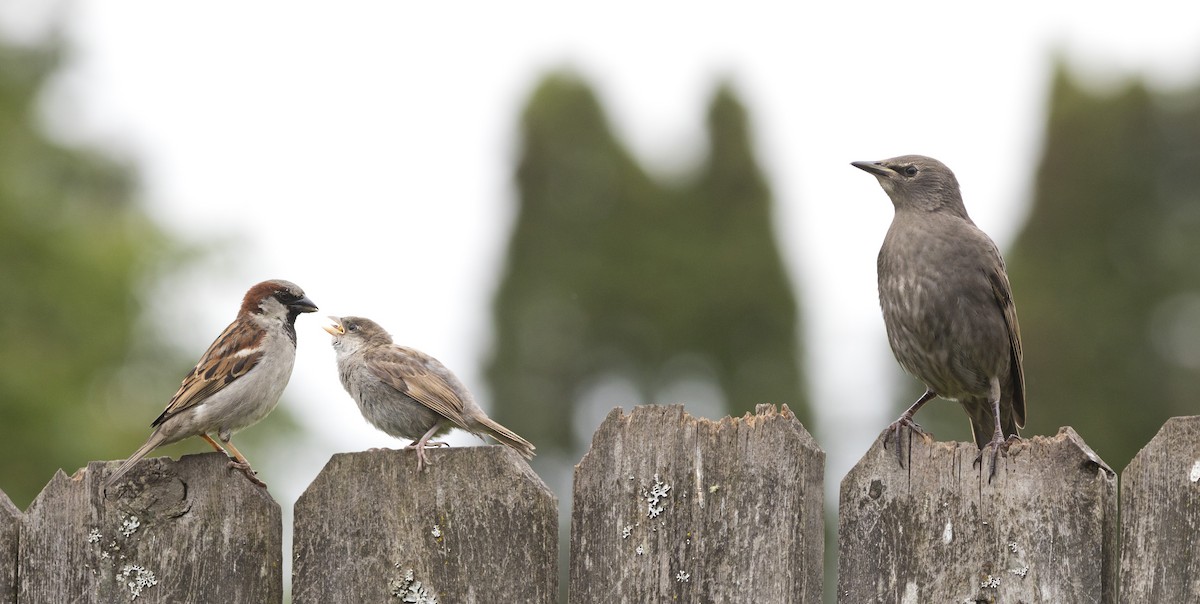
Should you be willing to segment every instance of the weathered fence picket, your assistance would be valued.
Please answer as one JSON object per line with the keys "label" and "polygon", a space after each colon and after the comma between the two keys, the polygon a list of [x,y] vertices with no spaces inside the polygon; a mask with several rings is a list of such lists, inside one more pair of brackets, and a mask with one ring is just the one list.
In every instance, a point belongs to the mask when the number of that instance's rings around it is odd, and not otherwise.
{"label": "weathered fence picket", "polygon": [[21,513],[2,490],[0,492],[0,604],[12,604],[16,602],[17,587],[18,541]]}
{"label": "weathered fence picket", "polygon": [[558,595],[558,500],[522,458],[505,447],[488,446],[429,450],[432,465],[418,475],[413,451],[379,450],[335,455],[295,504],[292,593],[294,604],[324,604],[334,602],[409,602],[486,603],[515,602],[535,604],[556,602]]}
{"label": "weathered fence picket", "polygon": [[1121,602],[1131,604],[1149,602],[1200,602],[1200,507],[1200,416],[1171,418],[1134,458],[1121,474]]}
{"label": "weathered fence picket", "polygon": [[595,435],[589,452],[576,467],[571,534],[570,602],[577,604],[608,602],[821,602],[823,565],[823,484],[825,455],[786,406],[780,411],[769,405],[759,405],[755,415],[712,421],[688,416],[681,405],[636,407],[628,416],[618,409],[611,412]]}
{"label": "weathered fence picket", "polygon": [[903,431],[903,469],[896,460],[894,443],[884,449],[885,430],[867,454],[845,477],[840,490],[838,602],[1023,602],[1028,603],[1115,602],[1118,536],[1116,476],[1071,428],[1064,428],[1054,438],[1036,436],[1012,445],[991,482],[987,476],[990,458],[974,466],[977,450],[972,444],[931,442]]}
{"label": "weathered fence picket", "polygon": [[[970,443],[931,442],[903,432],[901,466],[881,435],[840,484],[837,602],[954,602],[1096,603],[1200,602],[1200,416],[1169,420],[1123,472],[1119,503],[1116,474],[1071,429],[1014,443],[989,482],[990,457],[975,466],[976,448]],[[614,409],[595,433],[591,448],[576,467],[571,530],[569,602],[717,602],[794,603],[821,602],[824,541],[824,453],[789,410],[761,404],[754,414],[714,421],[692,417],[678,405]],[[412,451],[380,450],[334,455],[295,505],[292,592],[295,604],[359,602],[523,603],[550,604],[558,599],[558,509],[556,499],[524,460],[506,448],[491,446],[429,450],[433,466],[418,475]],[[155,602],[281,603],[283,591],[281,510],[268,493],[229,469],[224,455],[207,454],[144,460],[105,496],[100,486],[117,462],[93,462],[70,477],[59,471],[23,514],[0,491],[0,604]]]}
{"label": "weathered fence picket", "polygon": [[164,457],[143,461],[109,492],[107,499],[100,487],[115,463],[93,462],[69,478],[60,470],[24,514],[20,531],[19,603],[105,603],[137,601],[151,603],[205,602],[274,603],[282,602],[282,529],[280,508],[266,491],[227,469],[227,457],[217,453],[184,456],[177,462]]}

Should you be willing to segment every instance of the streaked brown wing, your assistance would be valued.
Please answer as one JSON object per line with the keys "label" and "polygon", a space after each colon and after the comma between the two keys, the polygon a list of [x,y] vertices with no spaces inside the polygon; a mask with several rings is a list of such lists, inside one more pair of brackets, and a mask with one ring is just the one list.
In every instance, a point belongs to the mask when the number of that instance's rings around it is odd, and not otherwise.
{"label": "streaked brown wing", "polygon": [[999,272],[989,271],[988,276],[992,286],[994,296],[1003,313],[1010,342],[1013,389],[1012,397],[1014,418],[1018,427],[1024,427],[1026,420],[1025,386],[1023,374],[1023,353],[1019,326],[1014,302],[1012,296],[1010,283],[1005,270],[1003,260],[995,252],[1001,268]]}
{"label": "streaked brown wing", "polygon": [[407,395],[461,427],[465,427],[466,423],[462,416],[463,402],[446,381],[409,355],[402,354],[396,345],[378,347],[364,353],[365,364],[373,374],[400,392]]}
{"label": "streaked brown wing", "polygon": [[177,414],[207,399],[255,367],[264,356],[263,343],[265,332],[258,330],[238,330],[239,321],[235,321],[228,326],[203,355],[193,370],[184,380],[164,411],[150,426],[155,427]]}

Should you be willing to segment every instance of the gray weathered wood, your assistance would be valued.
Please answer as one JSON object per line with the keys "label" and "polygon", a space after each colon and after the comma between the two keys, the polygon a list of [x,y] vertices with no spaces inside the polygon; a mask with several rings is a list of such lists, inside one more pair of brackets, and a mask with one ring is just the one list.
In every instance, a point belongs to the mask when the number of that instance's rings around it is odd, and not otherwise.
{"label": "gray weathered wood", "polygon": [[18,542],[21,513],[2,490],[0,493],[0,604],[12,604],[16,602],[17,584],[17,578]]}
{"label": "gray weathered wood", "polygon": [[[418,476],[414,452],[387,449],[334,455],[295,505],[292,596],[295,604],[323,604],[335,602],[433,601],[450,604],[517,602],[536,604],[556,602],[558,521],[556,498],[522,458],[503,446],[487,446],[428,450],[432,464]],[[428,595],[426,599],[415,598],[422,591]]]}
{"label": "gray weathered wood", "polygon": [[786,406],[780,411],[769,405],[760,405],[755,415],[712,421],[688,416],[680,405],[636,407],[630,415],[614,409],[595,434],[590,450],[576,467],[571,535],[570,603],[575,604],[619,602],[820,602],[822,593],[824,453]]}
{"label": "gray weathered wood", "polygon": [[1076,602],[1116,602],[1117,524],[1116,474],[1097,457],[1071,428],[1063,428],[1054,438],[1035,437],[1015,443],[1000,460],[997,474],[990,484],[985,473],[991,462],[985,457],[982,470],[972,465],[978,451],[973,444],[933,442],[903,432],[904,470],[900,467],[892,450],[883,448],[884,433],[842,482],[840,495],[838,603],[1004,602],[1049,603]]}
{"label": "gray weathered wood", "polygon": [[1121,473],[1121,602],[1128,604],[1150,602],[1200,602],[1200,465],[1200,416],[1170,418],[1150,443],[1145,446]]}
{"label": "gray weathered wood", "polygon": [[215,453],[185,456],[176,462],[164,457],[142,461],[104,497],[101,484],[117,462],[93,462],[69,478],[60,470],[28,508],[20,528],[20,603],[58,602],[83,603],[141,602],[152,603],[200,602],[282,602],[282,529],[280,508],[265,490],[250,483],[242,474],[228,469],[226,456]]}

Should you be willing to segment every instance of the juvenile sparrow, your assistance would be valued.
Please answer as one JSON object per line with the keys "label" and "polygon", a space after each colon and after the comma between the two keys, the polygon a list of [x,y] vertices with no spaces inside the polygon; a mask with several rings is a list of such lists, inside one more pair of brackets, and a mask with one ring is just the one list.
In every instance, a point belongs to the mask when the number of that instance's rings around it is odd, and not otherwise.
{"label": "juvenile sparrow", "polygon": [[414,349],[395,345],[390,334],[371,320],[359,317],[329,317],[334,323],[323,328],[332,336],[341,383],[358,405],[363,416],[375,427],[392,436],[417,441],[405,448],[416,448],[419,473],[427,462],[425,446],[443,446],[446,444],[429,439],[456,426],[479,436],[486,434],[528,459],[534,456],[534,446],[510,430],[490,419],[476,403],[468,390],[451,371],[433,357]]}
{"label": "juvenile sparrow", "polygon": [[[147,441],[105,481],[106,491],[152,449],[193,436],[201,437],[219,452],[231,455],[230,467],[239,469],[255,484],[265,487],[265,483],[257,479],[249,463],[231,442],[232,434],[261,420],[274,409],[292,373],[296,348],[295,320],[299,314],[316,311],[317,307],[296,284],[282,280],[270,280],[254,285],[245,295],[236,319],[219,335],[186,378],[164,411],[151,425],[155,429]],[[224,444],[224,448],[211,437],[214,432]]]}
{"label": "juvenile sparrow", "polygon": [[912,418],[920,407],[935,396],[958,401],[969,415],[980,462],[985,447],[994,446],[989,480],[995,475],[997,457],[1010,438],[1019,438],[1018,429],[1025,424],[1026,409],[1020,329],[1005,264],[994,242],[969,219],[955,175],[942,163],[929,157],[911,155],[873,162],[855,162],[851,164],[875,176],[894,204],[894,217],[877,259],[879,296],[889,343],[901,367],[926,384],[926,392],[892,425],[898,441],[902,424],[921,432]]}

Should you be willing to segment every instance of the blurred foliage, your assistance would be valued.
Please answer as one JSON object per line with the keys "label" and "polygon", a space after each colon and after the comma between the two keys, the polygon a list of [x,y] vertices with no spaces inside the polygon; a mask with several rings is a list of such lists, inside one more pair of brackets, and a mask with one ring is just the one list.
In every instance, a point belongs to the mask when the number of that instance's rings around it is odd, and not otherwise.
{"label": "blurred foliage", "polygon": [[739,414],[761,403],[786,403],[806,422],[808,418],[798,341],[797,304],[777,247],[771,220],[771,194],[753,155],[745,110],[728,86],[718,88],[708,110],[709,156],[693,174],[666,185],[647,174],[616,139],[592,90],[574,74],[558,73],[546,77],[533,93],[523,114],[521,155],[517,173],[519,208],[508,251],[507,266],[494,303],[496,342],[487,372],[498,419],[545,450],[564,452],[578,448],[570,427],[581,396],[599,380],[616,374],[633,386],[642,400],[610,402],[612,406],[657,402],[656,397],[675,380],[700,380],[719,390],[729,413]]}
{"label": "blurred foliage", "polygon": [[[154,324],[142,302],[169,272],[182,268],[205,251],[181,245],[156,225],[136,202],[138,192],[134,170],[101,150],[71,147],[50,139],[40,127],[39,95],[60,65],[63,43],[55,37],[31,47],[0,44],[0,488],[23,510],[59,468],[71,473],[93,459],[119,459],[129,454],[151,434],[149,424],[161,411],[201,351],[180,354],[170,332]],[[295,425],[277,410],[271,431],[252,431],[241,448],[251,456],[262,433],[274,439],[285,438]],[[168,455],[211,450],[199,439],[189,439],[151,454]],[[240,300],[232,299],[227,311],[231,320]]]}
{"label": "blurred foliage", "polygon": [[1200,91],[1153,92],[1136,80],[1111,93],[1093,93],[1075,83],[1060,64],[1053,81],[1042,158],[1036,174],[1032,211],[1022,233],[1007,256],[1023,333],[1031,434],[1054,434],[1059,426],[1072,425],[1107,462],[1120,471],[1171,415],[1195,415],[1200,408],[1200,169]]}
{"label": "blurred foliage", "polygon": [[61,49],[56,41],[37,47],[0,46],[0,420],[0,486],[19,507],[25,507],[59,467],[71,472],[101,452],[137,439],[131,432],[145,425],[115,422],[107,402],[139,392],[148,367],[134,361],[170,362],[171,353],[138,331],[140,308],[135,294],[155,271],[155,258],[170,257],[170,245],[164,236],[131,201],[135,187],[130,169],[96,151],[67,148],[48,139],[38,127],[37,94],[57,67]]}

